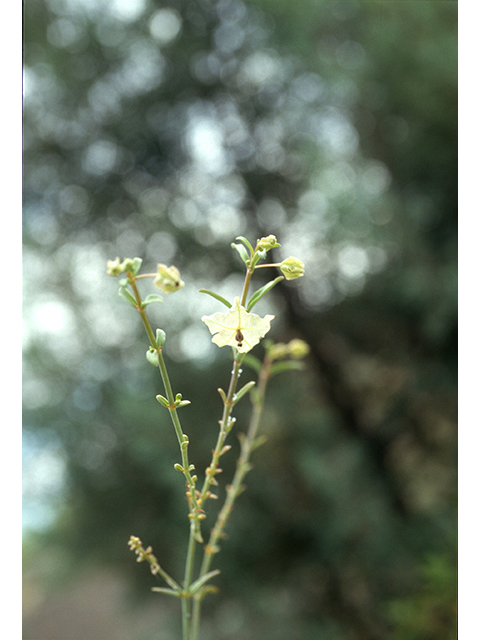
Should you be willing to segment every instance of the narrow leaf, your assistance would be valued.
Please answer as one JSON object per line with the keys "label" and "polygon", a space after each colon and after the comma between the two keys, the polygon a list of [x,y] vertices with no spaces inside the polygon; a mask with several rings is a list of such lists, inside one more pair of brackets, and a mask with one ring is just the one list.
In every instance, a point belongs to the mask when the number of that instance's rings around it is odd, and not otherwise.
{"label": "narrow leaf", "polygon": [[229,308],[231,308],[232,304],[220,295],[206,289],[200,289],[199,292],[207,294],[213,297],[224,304]]}
{"label": "narrow leaf", "polygon": [[180,591],[159,587],[152,587],[151,591],[162,593],[173,596],[179,598],[183,597],[182,596],[182,592]]}
{"label": "narrow leaf", "polygon": [[271,366],[270,373],[271,376],[275,375],[284,371],[293,370],[300,370],[304,369],[304,363],[300,361],[291,360],[288,360],[275,363]]}
{"label": "narrow leaf", "polygon": [[238,392],[234,394],[233,398],[233,402],[238,402],[245,394],[249,392],[251,388],[255,385],[255,381],[250,381],[241,388]]}
{"label": "narrow leaf", "polygon": [[215,570],[206,574],[193,583],[188,590],[191,595],[195,594],[203,585],[216,575],[220,574],[220,570]]}
{"label": "narrow leaf", "polygon": [[251,449],[252,452],[256,449],[263,445],[268,439],[265,435],[261,435],[252,442]]}
{"label": "narrow leaf", "polygon": [[236,249],[244,263],[247,264],[250,262],[250,258],[244,246],[240,244],[233,243],[231,244],[232,248]]}
{"label": "narrow leaf", "polygon": [[258,301],[279,282],[285,278],[283,276],[279,276],[259,289],[254,293],[250,299],[247,304],[246,310],[249,312]]}
{"label": "narrow leaf", "polygon": [[133,295],[126,288],[121,286],[118,291],[119,295],[130,304],[135,307],[137,307],[137,303]]}
{"label": "narrow leaf", "polygon": [[255,370],[256,372],[260,372],[262,365],[261,361],[257,358],[249,353],[247,353],[244,357],[242,364],[244,364]]}
{"label": "narrow leaf", "polygon": [[152,303],[162,303],[163,299],[160,295],[156,294],[149,294],[145,299],[143,302],[144,307],[145,306]]}
{"label": "narrow leaf", "polygon": [[253,269],[260,259],[265,259],[267,254],[267,251],[263,249],[260,249],[255,252],[251,262],[251,266]]}
{"label": "narrow leaf", "polygon": [[247,247],[250,251],[252,256],[254,254],[254,250],[251,244],[246,238],[242,236],[239,236],[235,239],[242,241]]}

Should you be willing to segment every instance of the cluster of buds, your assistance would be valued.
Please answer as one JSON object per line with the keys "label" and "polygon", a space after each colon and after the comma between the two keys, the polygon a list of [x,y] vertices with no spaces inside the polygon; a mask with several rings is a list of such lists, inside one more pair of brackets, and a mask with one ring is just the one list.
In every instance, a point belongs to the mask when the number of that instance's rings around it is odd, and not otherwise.
{"label": "cluster of buds", "polygon": [[[284,277],[288,280],[292,280],[303,276],[305,272],[304,263],[296,258],[292,257],[289,257],[277,265],[280,269]],[[262,238],[257,242],[257,251],[261,251],[266,252],[270,250],[281,246],[274,235],[270,235]]]}
{"label": "cluster of buds", "polygon": [[[157,273],[151,274],[147,274],[138,277],[154,277],[154,285],[165,293],[171,293],[183,287],[184,283],[180,277],[180,273],[177,267],[173,266],[168,267],[164,264],[157,264]],[[107,260],[107,275],[114,276],[118,276],[125,272],[134,277],[136,276],[142,263],[141,258],[126,258],[121,263],[119,256],[112,260]]]}
{"label": "cluster of buds", "polygon": [[309,345],[304,341],[300,339],[293,339],[287,344],[282,343],[272,344],[268,349],[268,354],[272,360],[276,360],[289,357],[295,360],[300,360],[307,356],[310,350]]}
{"label": "cluster of buds", "polygon": [[147,561],[149,563],[151,572],[153,575],[157,575],[160,571],[160,567],[156,558],[152,552],[152,547],[150,546],[145,549],[143,548],[141,540],[135,536],[131,536],[129,540],[128,545],[130,549],[134,551],[137,556],[137,562]]}

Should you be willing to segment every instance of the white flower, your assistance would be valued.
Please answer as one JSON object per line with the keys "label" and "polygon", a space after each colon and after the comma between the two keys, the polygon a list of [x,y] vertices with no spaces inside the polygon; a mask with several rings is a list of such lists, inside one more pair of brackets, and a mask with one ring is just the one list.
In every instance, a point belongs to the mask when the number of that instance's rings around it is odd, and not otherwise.
{"label": "white flower", "polygon": [[240,305],[240,299],[237,297],[232,307],[225,313],[216,313],[210,316],[204,316],[200,319],[207,325],[213,337],[211,341],[221,347],[229,345],[244,353],[252,349],[265,335],[270,329],[270,321],[275,317],[272,315],[267,315],[263,318],[255,314],[247,312],[244,307]]}

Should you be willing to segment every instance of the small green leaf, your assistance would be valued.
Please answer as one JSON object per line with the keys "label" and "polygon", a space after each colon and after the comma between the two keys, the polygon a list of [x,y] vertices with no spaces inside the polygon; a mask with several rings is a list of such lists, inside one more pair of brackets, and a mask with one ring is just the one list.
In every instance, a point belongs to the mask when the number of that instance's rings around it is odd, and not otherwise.
{"label": "small green leaf", "polygon": [[142,259],[136,256],[133,260],[133,264],[131,269],[129,269],[130,273],[134,276],[136,276],[142,264]]}
{"label": "small green leaf", "polygon": [[256,388],[252,388],[251,393],[251,399],[253,404],[262,404],[262,398],[260,394]]}
{"label": "small green leaf", "polygon": [[279,362],[275,363],[271,366],[270,373],[271,376],[275,375],[284,371],[293,370],[300,370],[304,369],[304,363],[300,361],[296,360],[286,360]]}
{"label": "small green leaf", "polygon": [[251,266],[253,269],[260,259],[265,259],[267,254],[267,251],[263,249],[258,249],[253,256],[251,263]]}
{"label": "small green leaf", "polygon": [[252,442],[251,449],[252,452],[256,449],[263,445],[268,440],[267,436],[263,435],[261,435]]}
{"label": "small green leaf", "polygon": [[220,574],[220,570],[215,570],[206,574],[197,580],[192,584],[188,590],[189,594],[193,595],[207,582],[216,575]]}
{"label": "small green leaf", "polygon": [[243,363],[253,369],[257,372],[260,372],[262,365],[261,361],[257,358],[249,353],[246,353],[242,363],[243,365]]}
{"label": "small green leaf", "polygon": [[235,238],[237,239],[235,240],[239,240],[243,242],[247,247],[252,255],[254,254],[254,250],[252,246],[248,240],[244,237],[243,236],[239,236]]}
{"label": "small green leaf", "polygon": [[256,291],[252,296],[248,302],[246,308],[248,313],[258,301],[279,282],[285,278],[283,276],[279,276]]}
{"label": "small green leaf", "polygon": [[157,401],[164,406],[164,407],[169,408],[169,403],[167,399],[163,396],[159,394],[159,395],[156,396]]}
{"label": "small green leaf", "polygon": [[207,294],[213,297],[224,304],[229,308],[231,308],[232,304],[220,295],[206,289],[200,289],[199,292]]}
{"label": "small green leaf", "polygon": [[239,401],[244,395],[250,391],[255,384],[255,381],[250,381],[241,388],[238,392],[234,394],[233,398],[233,402],[235,403]]}
{"label": "small green leaf", "polygon": [[181,591],[174,590],[166,588],[158,587],[152,587],[152,591],[161,593],[173,596],[179,598],[183,597],[183,595]]}
{"label": "small green leaf", "polygon": [[119,287],[118,293],[121,297],[134,307],[136,308],[137,307],[137,303],[134,297],[125,287],[121,286]]}
{"label": "small green leaf", "polygon": [[143,306],[145,306],[152,303],[162,303],[163,299],[160,295],[156,294],[149,294],[147,296],[143,302]]}
{"label": "small green leaf", "polygon": [[164,333],[166,332],[161,329],[157,329],[156,332],[156,342],[159,347],[163,347],[165,343],[166,339],[166,334]]}
{"label": "small green leaf", "polygon": [[249,264],[250,262],[250,257],[247,252],[244,246],[240,244],[232,243],[231,242],[231,247],[235,249],[239,254],[242,260],[245,264]]}
{"label": "small green leaf", "polygon": [[149,363],[156,367],[159,365],[158,354],[152,347],[149,347],[149,349],[146,353],[146,357]]}
{"label": "small green leaf", "polygon": [[183,401],[176,402],[175,405],[178,408],[191,404],[191,401],[187,400],[181,400]]}

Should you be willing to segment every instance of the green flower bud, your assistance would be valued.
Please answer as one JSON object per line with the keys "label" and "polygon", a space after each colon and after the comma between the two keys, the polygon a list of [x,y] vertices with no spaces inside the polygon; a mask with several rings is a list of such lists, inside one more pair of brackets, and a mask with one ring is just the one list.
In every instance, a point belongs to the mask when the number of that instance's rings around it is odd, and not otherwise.
{"label": "green flower bud", "polygon": [[276,237],[274,235],[270,235],[266,237],[263,237],[258,241],[257,248],[261,250],[269,251],[271,249],[276,248],[281,246],[277,241]]}
{"label": "green flower bud", "polygon": [[137,257],[133,258],[133,259],[129,258],[125,258],[123,265],[125,271],[130,275],[134,277],[136,276],[142,264],[142,259]]}
{"label": "green flower bud", "polygon": [[283,261],[280,265],[280,270],[287,280],[292,280],[300,277],[304,275],[304,263],[297,259],[293,257],[289,257]]}
{"label": "green flower bud", "polygon": [[268,353],[271,359],[275,360],[286,357],[289,353],[287,345],[283,343],[279,343],[273,344],[268,348]]}
{"label": "green flower bud", "polygon": [[310,350],[309,345],[305,341],[298,339],[294,339],[289,342],[287,346],[289,354],[293,359],[301,359],[307,356]]}
{"label": "green flower bud", "polygon": [[106,274],[112,276],[117,276],[125,271],[125,264],[120,262],[120,258],[116,256],[116,260],[107,260],[107,269]]}
{"label": "green flower bud", "polygon": [[154,285],[165,293],[170,293],[176,291],[184,286],[184,282],[181,280],[179,270],[174,266],[167,267],[165,264],[157,264],[157,275],[154,280]]}

